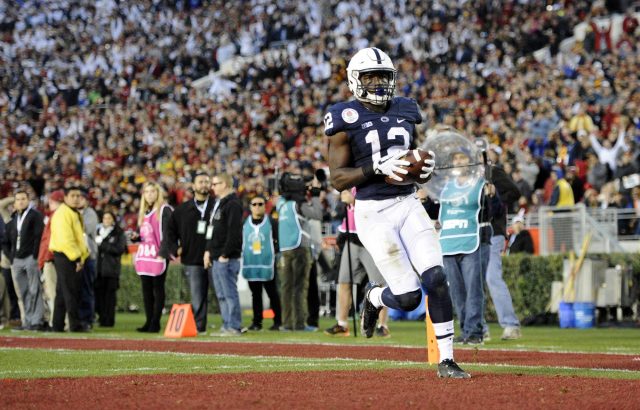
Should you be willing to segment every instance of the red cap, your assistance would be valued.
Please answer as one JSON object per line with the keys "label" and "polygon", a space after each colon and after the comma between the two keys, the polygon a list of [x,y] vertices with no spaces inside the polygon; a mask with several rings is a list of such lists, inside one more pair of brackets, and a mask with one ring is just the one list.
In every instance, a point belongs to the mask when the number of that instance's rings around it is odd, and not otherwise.
{"label": "red cap", "polygon": [[57,191],[53,191],[49,196],[49,200],[50,200],[61,203],[64,201],[64,191],[62,190],[55,190]]}

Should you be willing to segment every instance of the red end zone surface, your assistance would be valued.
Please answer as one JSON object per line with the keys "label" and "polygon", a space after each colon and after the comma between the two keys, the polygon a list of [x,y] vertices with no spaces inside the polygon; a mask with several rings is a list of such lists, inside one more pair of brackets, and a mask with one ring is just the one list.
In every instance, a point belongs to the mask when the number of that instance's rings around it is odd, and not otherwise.
{"label": "red end zone surface", "polygon": [[25,380],[0,380],[0,394],[3,408],[12,409],[35,408],[60,409],[95,408],[136,409],[140,408],[267,409],[297,408],[306,409],[403,409],[407,408],[424,409],[511,409],[557,409],[561,408],[598,409],[638,409],[638,381],[568,377],[553,377],[477,374],[470,380],[438,380],[433,370],[404,370],[327,372],[326,371],[197,375],[168,375],[68,378]]}
{"label": "red end zone surface", "polygon": [[[399,369],[375,371],[325,371],[183,375],[139,375],[100,377],[0,380],[0,408],[14,409],[33,408],[61,409],[90,408],[213,408],[236,409],[254,408],[267,409],[297,408],[312,409],[321,408],[340,409],[363,408],[380,409],[483,408],[552,409],[561,408],[600,409],[604,408],[639,409],[640,381],[574,377],[493,374],[473,372],[472,380],[446,380],[437,378],[434,368],[426,369]],[[351,346],[147,340],[59,339],[0,337],[0,347],[166,351],[211,354],[230,354],[326,358],[341,357],[347,358],[425,361],[425,349],[375,346]],[[582,354],[471,350],[456,350],[457,361],[465,363],[500,363],[522,365],[640,370],[640,357],[628,355]]]}

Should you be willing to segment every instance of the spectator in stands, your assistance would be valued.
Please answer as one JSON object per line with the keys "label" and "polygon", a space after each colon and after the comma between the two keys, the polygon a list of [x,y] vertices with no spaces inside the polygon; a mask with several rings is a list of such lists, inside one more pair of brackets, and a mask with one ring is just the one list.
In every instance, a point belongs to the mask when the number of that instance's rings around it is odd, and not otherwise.
{"label": "spectator in stands", "polygon": [[28,191],[24,188],[18,188],[14,194],[14,212],[11,220],[7,226],[7,234],[5,238],[5,251],[9,256],[13,280],[18,299],[22,306],[21,317],[23,330],[43,330],[44,309],[40,276],[37,261],[39,246],[44,226],[42,214],[38,211],[30,200]]}
{"label": "spectator in stands", "polygon": [[616,169],[614,173],[615,178],[620,178],[640,172],[640,167],[636,161],[634,161],[633,154],[632,150],[626,150],[622,155],[619,161],[619,164]]}
{"label": "spectator in stands", "polygon": [[64,188],[64,201],[52,216],[49,250],[53,252],[57,281],[56,296],[54,309],[53,330],[59,332],[63,332],[65,325],[65,316],[68,315],[70,332],[90,332],[90,326],[80,320],[78,311],[81,296],[83,279],[83,266],[90,253],[85,241],[82,217],[78,211],[82,195],[82,189],[75,186]]}
{"label": "spectator in stands", "polygon": [[97,212],[89,205],[89,190],[83,190],[78,209],[83,219],[83,226],[85,234],[85,239],[90,252],[90,256],[85,262],[83,266],[83,279],[80,303],[79,308],[79,317],[81,321],[87,324],[91,327],[95,320],[95,290],[96,272],[97,246],[95,239],[97,228],[99,222]]}
{"label": "spectator in stands", "polygon": [[623,129],[618,132],[615,128],[611,130],[613,136],[617,134],[617,138],[615,144],[612,144],[606,137],[601,145],[594,134],[589,134],[591,145],[597,156],[599,161],[607,165],[611,171],[615,173],[617,166],[617,159],[623,150],[627,150],[628,147],[625,141],[625,133]]}
{"label": "spectator in stands", "polygon": [[592,119],[586,112],[586,108],[584,103],[580,103],[575,105],[574,112],[574,116],[570,119],[569,123],[569,127],[570,131],[576,133],[582,131],[590,133],[594,130],[594,124]]}
{"label": "spectator in stands", "polygon": [[242,223],[243,208],[234,190],[232,177],[225,173],[219,173],[212,178],[212,186],[216,200],[209,219],[209,228],[213,233],[207,240],[203,260],[205,269],[210,269],[211,279],[213,283],[218,301],[222,318],[222,326],[217,336],[238,336],[242,334],[242,317],[237,284],[238,274],[240,270],[240,258],[242,251],[243,230]]}
{"label": "spectator in stands", "polygon": [[607,164],[599,161],[597,156],[594,152],[590,152],[586,155],[588,167],[587,177],[587,181],[591,186],[594,190],[599,191],[606,183],[609,180],[612,173]]}
{"label": "spectator in stands", "polygon": [[[308,7],[288,8],[277,3],[266,6],[258,1],[239,12],[219,13],[218,3],[181,10],[166,2],[105,2],[96,7],[91,0],[55,4],[59,11],[36,2],[21,2],[20,7],[8,8],[12,20],[0,42],[0,134],[9,136],[0,142],[0,198],[11,192],[13,183],[28,181],[37,193],[54,190],[72,177],[94,187],[92,204],[99,212],[116,203],[127,230],[135,230],[137,207],[133,203],[148,174],[169,188],[170,203],[182,204],[192,169],[217,169],[238,175],[238,195],[244,196],[243,188],[295,162],[314,164],[325,162],[327,145],[315,127],[322,122],[318,114],[344,91],[344,60],[333,54],[350,54],[349,49],[375,45],[384,37],[391,55],[409,69],[398,72],[399,94],[417,96],[417,102],[434,122],[446,120],[473,135],[487,134],[501,146],[514,169],[521,166],[523,177],[534,190],[543,187],[550,168],[539,170],[545,150],[552,154],[545,160],[578,166],[580,179],[591,169],[581,168],[589,122],[606,137],[612,125],[629,118],[630,127],[637,130],[637,94],[638,32],[631,8],[620,27],[627,33],[619,39],[611,38],[618,30],[597,28],[600,46],[607,46],[608,54],[588,52],[585,42],[576,41],[571,51],[558,47],[578,23],[606,17],[596,2],[562,2],[559,10],[547,11],[545,2],[516,2],[505,7],[472,7],[471,2],[426,2],[425,13],[406,13],[412,7],[387,9],[384,0],[373,0],[355,11],[352,4],[329,1],[324,9],[307,0]],[[549,123],[571,132],[569,125],[579,111],[586,115],[572,134],[549,132]],[[525,160],[517,152],[539,137],[542,151]],[[546,44],[550,46],[547,59],[531,53]],[[229,64],[236,55],[250,56],[247,63]],[[427,42],[438,57],[430,58],[424,47]],[[598,190],[614,176],[605,174],[603,183],[593,184]],[[163,43],[184,45],[178,48],[162,47]],[[233,70],[217,71],[223,62]],[[596,34],[591,33],[591,48],[595,48]],[[211,87],[196,86],[213,79]],[[100,43],[97,47],[86,46],[87,41]],[[536,171],[533,180],[525,167]],[[385,14],[370,12],[385,7]],[[329,47],[338,53],[321,52]],[[216,35],[220,29],[229,35]]]}
{"label": "spectator in stands", "polygon": [[625,33],[629,35],[634,35],[639,24],[638,20],[635,16],[632,7],[626,11],[625,17],[622,24],[622,28]]}
{"label": "spectator in stands", "polygon": [[53,319],[57,282],[57,275],[55,269],[53,253],[49,250],[49,246],[51,233],[51,220],[53,215],[58,208],[64,201],[64,190],[57,190],[48,195],[48,202],[49,214],[45,219],[45,226],[40,243],[38,258],[38,266],[42,273],[42,278],[43,294],[45,305],[45,315],[50,326],[53,326]]}
{"label": "spectator in stands", "polygon": [[[512,179],[517,187],[519,191],[520,195],[527,199],[530,199],[532,194],[532,189],[528,182],[523,178],[520,170],[514,169],[511,175]],[[510,208],[511,211],[514,208]]]}
{"label": "spectator in stands", "polygon": [[142,290],[145,314],[145,323],[136,330],[139,332],[158,333],[161,329],[161,317],[165,302],[165,285],[169,260],[175,252],[175,244],[171,239],[169,232],[172,221],[172,208],[166,204],[166,194],[160,185],[154,182],[148,181],[143,185],[138,219],[139,235],[135,235],[135,239],[139,239],[138,249],[134,259],[134,265],[136,272],[141,277]]}
{"label": "spectator in stands", "polygon": [[522,178],[532,189],[536,187],[536,181],[539,174],[540,173],[540,169],[538,165],[534,160],[531,154],[528,150],[523,151],[517,151],[517,155],[519,153],[521,158],[519,158],[517,162],[516,169],[522,174]]}
{"label": "spectator in stands", "polygon": [[[119,279],[121,272],[121,261],[122,255],[127,251],[127,239],[122,229],[116,221],[115,213],[108,211],[104,211],[102,218],[102,223],[98,225],[97,234],[95,239],[98,246],[98,254],[96,267],[97,273],[95,290],[96,300],[96,311],[98,315],[98,322],[101,327],[113,327],[115,324],[116,294],[119,287]],[[146,303],[145,293],[143,289],[143,297]]]}
{"label": "spectator in stands", "polygon": [[572,189],[570,185],[564,177],[564,171],[558,166],[553,166],[551,173],[551,180],[553,183],[553,189],[549,205],[554,206],[566,207],[575,205],[575,202]]}
{"label": "spectator in stands", "polygon": [[565,212],[569,212],[575,203],[573,192],[570,185],[564,177],[564,172],[561,167],[557,165],[552,168],[550,181],[553,188],[552,194],[549,202],[549,206],[564,208],[555,211],[555,218],[554,225],[557,231],[565,234],[556,236],[556,245],[558,250],[562,252],[567,252],[573,249],[573,219],[569,216],[564,216]]}
{"label": "spectator in stands", "polygon": [[207,239],[211,239],[213,233],[212,228],[208,223],[215,203],[209,196],[211,184],[209,175],[205,172],[199,171],[194,174],[192,186],[194,198],[186,201],[176,207],[171,220],[170,229],[170,237],[173,242],[172,246],[177,248],[184,268],[184,272],[189,281],[192,304],[197,330],[200,334],[206,332],[207,318],[207,298],[209,283],[209,278],[204,265],[204,257]]}
{"label": "spectator in stands", "polygon": [[507,248],[507,254],[514,254],[519,253],[534,254],[534,248],[533,241],[529,231],[525,229],[523,216],[519,214],[512,221],[512,233],[509,237],[509,240]]}
{"label": "spectator in stands", "polygon": [[588,183],[586,184],[587,188],[585,191],[582,202],[584,203],[586,207],[591,208],[599,208],[600,206],[598,199],[598,192],[594,189]]}
{"label": "spectator in stands", "polygon": [[565,179],[569,184],[571,188],[573,194],[574,202],[576,203],[581,202],[584,194],[584,183],[577,177],[576,172],[576,167],[572,166],[569,166],[566,168]]}
{"label": "spectator in stands", "polygon": [[273,324],[268,330],[279,331],[282,323],[281,303],[276,280],[276,268],[275,264],[276,254],[279,250],[278,244],[277,223],[272,217],[265,214],[266,197],[257,195],[250,200],[250,216],[244,221],[242,244],[243,244],[241,270],[243,276],[248,282],[252,297],[253,318],[248,330],[257,331],[262,330],[263,325],[263,301],[262,294],[264,289],[269,297],[271,308],[274,313]]}

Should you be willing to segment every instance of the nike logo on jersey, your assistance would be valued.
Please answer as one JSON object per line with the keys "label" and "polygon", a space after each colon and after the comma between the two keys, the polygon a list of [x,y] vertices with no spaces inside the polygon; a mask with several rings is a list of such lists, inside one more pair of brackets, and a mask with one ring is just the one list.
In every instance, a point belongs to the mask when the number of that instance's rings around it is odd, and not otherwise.
{"label": "nike logo on jersey", "polygon": [[405,119],[397,119],[397,123],[401,123],[405,121]]}

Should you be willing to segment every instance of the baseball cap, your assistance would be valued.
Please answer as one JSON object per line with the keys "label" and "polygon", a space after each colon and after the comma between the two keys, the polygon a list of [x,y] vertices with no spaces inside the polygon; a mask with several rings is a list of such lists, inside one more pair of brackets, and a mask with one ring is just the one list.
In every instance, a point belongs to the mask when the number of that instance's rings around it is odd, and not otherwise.
{"label": "baseball cap", "polygon": [[61,203],[64,201],[64,191],[62,190],[58,190],[51,192],[49,195],[49,200]]}
{"label": "baseball cap", "polygon": [[556,165],[557,166],[553,166],[551,172],[555,172],[556,174],[558,179],[560,179],[564,177],[564,172],[561,167]]}
{"label": "baseball cap", "polygon": [[195,181],[196,178],[200,176],[203,176],[210,177],[209,173],[203,170],[196,170],[192,175],[192,181]]}
{"label": "baseball cap", "polygon": [[514,224],[519,222],[524,223],[524,217],[521,215],[517,215],[513,218],[512,223]]}

